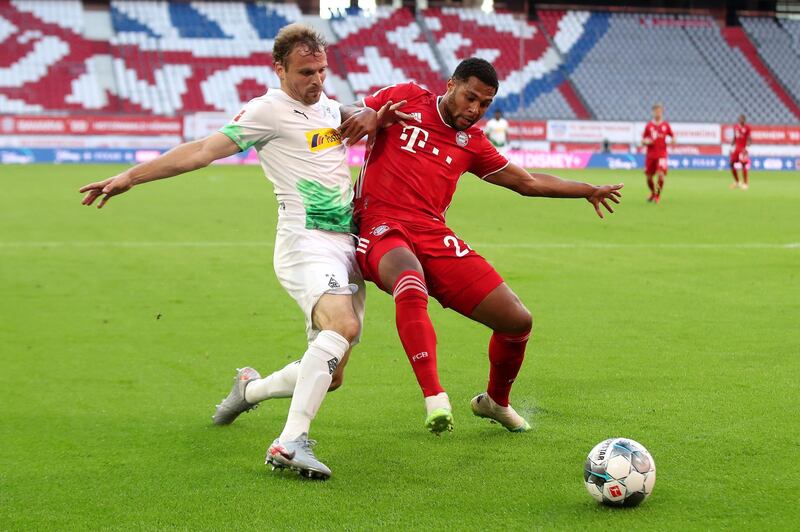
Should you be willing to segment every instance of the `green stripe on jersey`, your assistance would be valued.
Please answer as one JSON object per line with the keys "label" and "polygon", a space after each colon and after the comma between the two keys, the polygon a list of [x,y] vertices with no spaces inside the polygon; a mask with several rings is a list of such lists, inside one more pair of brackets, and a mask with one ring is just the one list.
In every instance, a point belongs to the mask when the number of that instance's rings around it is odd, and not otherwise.
{"label": "green stripe on jersey", "polygon": [[336,187],[328,188],[318,182],[304,179],[297,182],[297,189],[302,198],[306,212],[306,229],[319,229],[338,232],[353,232],[353,211],[350,199],[343,199],[341,190]]}
{"label": "green stripe on jersey", "polygon": [[254,145],[256,142],[249,142],[244,139],[242,133],[242,127],[234,124],[227,124],[218,131],[224,134],[229,138],[239,147],[240,151],[245,151]]}

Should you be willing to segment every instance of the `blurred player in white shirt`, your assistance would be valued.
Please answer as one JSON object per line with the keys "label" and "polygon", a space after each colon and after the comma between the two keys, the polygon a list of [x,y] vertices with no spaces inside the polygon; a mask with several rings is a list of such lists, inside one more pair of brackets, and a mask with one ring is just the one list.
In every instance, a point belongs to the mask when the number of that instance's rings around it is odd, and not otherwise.
{"label": "blurred player in white shirt", "polygon": [[488,120],[484,130],[489,140],[495,147],[499,153],[504,154],[510,149],[508,138],[509,123],[506,119],[502,117],[502,113],[498,108],[494,113],[494,117]]}

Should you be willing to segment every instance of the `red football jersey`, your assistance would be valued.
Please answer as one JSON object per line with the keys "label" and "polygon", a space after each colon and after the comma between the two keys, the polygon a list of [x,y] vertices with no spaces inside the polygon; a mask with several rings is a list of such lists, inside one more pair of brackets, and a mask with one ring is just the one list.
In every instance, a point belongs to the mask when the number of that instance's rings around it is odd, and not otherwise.
{"label": "red football jersey", "polygon": [[746,124],[742,126],[738,123],[734,125],[733,131],[735,147],[735,151],[745,150],[747,147],[747,142],[750,138],[751,130],[750,126]]}
{"label": "red football jersey", "polygon": [[356,221],[372,215],[386,216],[405,221],[437,220],[443,222],[445,213],[451,202],[458,180],[463,173],[470,172],[482,178],[507,166],[509,161],[498,152],[480,129],[474,126],[459,132],[444,122],[437,105],[439,97],[414,83],[404,83],[383,88],[363,100],[366,106],[378,110],[388,101],[408,101],[400,110],[420,120],[407,120],[404,125],[399,122],[379,131],[375,143],[366,155],[364,165],[356,185],[355,213]]}
{"label": "red football jersey", "polygon": [[651,139],[653,142],[647,146],[647,158],[663,158],[667,157],[667,151],[666,136],[675,137],[668,122],[664,121],[657,124],[651,120],[646,124],[643,135],[643,139]]}

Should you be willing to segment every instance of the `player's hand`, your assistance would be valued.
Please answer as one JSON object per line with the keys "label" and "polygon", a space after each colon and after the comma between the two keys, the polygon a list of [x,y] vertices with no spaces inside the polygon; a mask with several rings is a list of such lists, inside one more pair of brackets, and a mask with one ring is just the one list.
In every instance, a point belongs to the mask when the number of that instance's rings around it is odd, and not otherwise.
{"label": "player's hand", "polygon": [[594,207],[597,214],[600,218],[604,218],[604,214],[600,207],[601,204],[608,212],[612,213],[614,212],[613,208],[609,205],[609,201],[618,204],[620,203],[621,193],[618,191],[625,186],[621,183],[616,185],[607,185],[597,186],[591,195],[586,198]]}
{"label": "player's hand", "polygon": [[104,196],[98,204],[96,208],[102,208],[108,201],[112,197],[123,193],[129,190],[134,185],[133,181],[126,172],[105,180],[89,184],[84,186],[79,189],[79,193],[86,193],[82,201],[82,205],[92,205],[99,196]]}
{"label": "player's hand", "polygon": [[349,147],[353,145],[366,135],[367,137],[367,145],[370,146],[374,143],[378,128],[385,128],[404,118],[412,118],[411,116],[397,110],[407,102],[404,100],[395,104],[390,100],[380,108],[377,112],[370,108],[366,107],[356,114],[352,116],[342,123],[338,130],[341,138],[346,139],[345,145]]}
{"label": "player's hand", "polygon": [[399,123],[405,127],[407,127],[405,120],[421,122],[421,120],[410,114],[397,110],[408,102],[403,100],[392,105],[391,100],[379,110],[379,124],[381,128],[385,128],[389,127],[395,123]]}

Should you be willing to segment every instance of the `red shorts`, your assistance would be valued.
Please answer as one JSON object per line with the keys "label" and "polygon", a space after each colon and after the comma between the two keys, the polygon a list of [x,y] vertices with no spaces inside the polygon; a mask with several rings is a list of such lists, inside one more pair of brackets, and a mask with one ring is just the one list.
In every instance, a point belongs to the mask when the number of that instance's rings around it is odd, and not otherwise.
{"label": "red shorts", "polygon": [[646,157],[645,172],[646,176],[652,176],[658,172],[662,172],[665,176],[668,170],[667,157]]}
{"label": "red shorts", "polygon": [[491,265],[442,223],[415,225],[412,229],[407,223],[387,218],[374,217],[361,220],[359,239],[356,256],[364,278],[389,291],[392,287],[382,287],[377,267],[384,254],[397,247],[406,247],[414,253],[422,266],[428,291],[444,308],[452,308],[463,315],[470,316],[479,303],[504,281]]}
{"label": "red shorts", "polygon": [[740,163],[743,165],[749,164],[749,157],[746,149],[737,150],[732,151],[730,158],[730,165],[734,165],[734,163]]}

